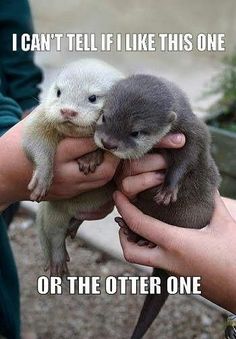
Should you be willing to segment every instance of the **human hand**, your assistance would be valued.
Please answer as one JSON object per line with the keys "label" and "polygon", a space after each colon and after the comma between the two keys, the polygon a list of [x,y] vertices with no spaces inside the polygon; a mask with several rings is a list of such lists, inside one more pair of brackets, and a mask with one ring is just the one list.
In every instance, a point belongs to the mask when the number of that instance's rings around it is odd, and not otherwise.
{"label": "human hand", "polygon": [[[105,154],[105,158],[102,164],[96,169],[95,173],[91,173],[86,176],[79,169],[77,159],[85,154],[95,150],[97,147],[91,138],[69,138],[62,140],[58,147],[55,159],[54,176],[53,183],[46,198],[47,200],[60,199],[66,199],[71,198],[83,192],[91,190],[104,185],[112,179],[119,162],[120,161],[109,153]],[[29,200],[30,192],[26,189],[32,175],[33,167],[32,163],[28,160],[22,147],[22,137],[25,120],[21,121],[0,138],[0,155],[1,159],[0,170],[0,208],[2,209],[14,201]]]}
{"label": "human hand", "polygon": [[124,255],[127,261],[153,267],[160,267],[178,276],[200,276],[202,295],[206,298],[210,300],[232,312],[236,313],[236,253],[235,249],[236,241],[236,222],[229,213],[218,193],[215,198],[215,212],[209,225],[202,229],[189,229],[173,226],[160,221],[144,214],[129,202],[129,200],[121,192],[115,192],[114,198],[118,211],[130,229],[142,237],[157,245],[157,247],[151,248],[147,246],[140,247],[136,243],[128,241],[126,233],[122,228],[119,230],[120,240]]}
{"label": "human hand", "polygon": [[[117,185],[119,190],[123,192],[128,198],[133,199],[138,193],[143,191],[149,188],[160,185],[164,180],[164,176],[161,170],[167,169],[167,165],[164,158],[161,154],[147,154],[141,158],[137,160],[133,160],[129,162],[124,161],[119,169],[115,178]],[[156,148],[180,148],[184,146],[185,142],[185,137],[183,134],[179,134],[169,134],[162,139],[156,146]]]}

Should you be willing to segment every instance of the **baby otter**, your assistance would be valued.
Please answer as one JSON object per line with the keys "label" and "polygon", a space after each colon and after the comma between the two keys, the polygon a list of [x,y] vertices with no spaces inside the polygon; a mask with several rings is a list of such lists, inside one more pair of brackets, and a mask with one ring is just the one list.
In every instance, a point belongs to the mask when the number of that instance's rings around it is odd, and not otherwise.
{"label": "baby otter", "polygon": [[[195,116],[186,95],[174,84],[164,79],[149,75],[138,74],[122,80],[113,85],[107,96],[106,102],[103,109],[103,113],[98,121],[95,134],[95,141],[98,146],[111,152],[121,159],[138,159],[148,152],[161,152],[167,161],[168,167],[165,174],[165,179],[163,184],[139,194],[134,204],[146,214],[170,224],[188,228],[201,228],[207,225],[211,219],[214,207],[214,195],[219,185],[220,179],[218,171],[210,153],[210,136],[206,125]],[[168,273],[160,269],[154,269],[153,275],[162,277],[162,295],[148,295],[146,299],[132,338],[137,339],[143,336],[159,312],[168,296],[166,288],[166,281],[168,277]],[[185,146],[180,149],[157,150],[152,147],[169,132],[183,133],[186,138]],[[118,217],[117,222],[124,228],[124,221]],[[140,237],[136,236],[136,242],[140,241]],[[140,244],[144,244],[143,239]]]}
{"label": "baby otter", "polygon": [[[50,88],[46,98],[31,114],[26,122],[23,139],[23,146],[28,158],[34,163],[34,172],[28,187],[31,191],[31,199],[41,201],[45,196],[52,182],[54,157],[58,143],[65,137],[88,137],[93,135],[96,123],[101,113],[107,92],[116,81],[120,80],[123,76],[120,72],[111,66],[101,61],[93,59],[83,59],[67,66],[62,70]],[[103,187],[80,195],[74,199],[40,203],[36,222],[39,229],[40,238],[47,267],[49,266],[51,275],[59,275],[68,274],[67,262],[69,258],[66,250],[65,240],[67,233],[74,237],[79,226],[86,218],[86,214],[97,210],[111,201],[112,193],[114,188],[111,183]],[[103,150],[97,150],[78,159],[78,168],[86,174],[95,171],[96,167],[103,161]],[[111,203],[111,210],[114,208]]]}

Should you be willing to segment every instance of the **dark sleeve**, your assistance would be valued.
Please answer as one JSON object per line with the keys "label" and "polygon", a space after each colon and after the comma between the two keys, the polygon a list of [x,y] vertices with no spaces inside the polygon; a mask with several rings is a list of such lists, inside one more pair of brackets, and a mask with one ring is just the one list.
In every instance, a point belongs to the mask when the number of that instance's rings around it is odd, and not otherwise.
{"label": "dark sleeve", "polygon": [[[0,214],[0,337],[2,336],[7,338],[18,339],[20,338],[20,311],[19,290],[19,286],[16,268],[5,225],[4,220]],[[21,117],[21,108],[13,99],[6,97],[0,92],[0,136],[19,121]]]}
{"label": "dark sleeve", "polygon": [[19,286],[17,273],[15,264],[7,233],[6,226],[4,222],[2,217],[0,216],[0,279],[0,336],[3,336],[7,338],[18,339],[20,338],[20,313],[19,290]]}
{"label": "dark sleeve", "polygon": [[19,49],[13,53],[12,48],[12,34],[17,32],[18,40],[18,47],[21,34],[26,33],[32,34],[33,30],[30,8],[27,0],[1,0],[0,17],[0,59],[2,76],[2,91],[8,96],[12,98],[21,106],[23,111],[38,105],[38,97],[40,92],[39,85],[42,80],[42,71],[34,64],[32,52],[24,52]]}
{"label": "dark sleeve", "polygon": [[3,95],[4,94],[0,93],[0,136],[3,134],[21,120],[22,111],[19,105],[12,99]]}

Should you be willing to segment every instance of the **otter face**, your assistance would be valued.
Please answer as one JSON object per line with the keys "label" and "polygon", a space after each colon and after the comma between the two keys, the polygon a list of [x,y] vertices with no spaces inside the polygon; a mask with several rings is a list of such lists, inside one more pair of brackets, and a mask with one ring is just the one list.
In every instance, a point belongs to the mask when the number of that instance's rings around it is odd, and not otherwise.
{"label": "otter face", "polygon": [[167,124],[160,129],[156,130],[147,126],[145,127],[144,121],[137,120],[137,124],[133,124],[133,128],[130,128],[125,125],[127,121],[123,120],[124,125],[117,126],[115,119],[113,122],[108,117],[109,114],[105,115],[102,114],[97,123],[96,130],[95,129],[94,139],[97,146],[104,149],[109,151],[119,158],[124,159],[137,159],[149,152],[158,141],[169,132],[171,128],[171,124]]}
{"label": "otter face", "polygon": [[51,122],[74,125],[82,129],[85,128],[93,127],[100,116],[100,112],[104,104],[105,96],[112,85],[118,80],[122,78],[122,74],[112,67],[98,60],[92,59],[83,59],[69,65],[63,69],[50,89],[44,104],[47,117]]}
{"label": "otter face", "polygon": [[107,98],[102,114],[97,123],[94,138],[97,145],[102,148],[111,152],[118,157],[124,159],[133,159],[141,157],[153,148],[154,145],[165,135],[169,132],[176,117],[175,113],[171,111],[173,99],[167,96],[164,102],[161,96],[164,92],[156,85],[154,77],[142,75],[136,75],[116,83],[108,93]]}

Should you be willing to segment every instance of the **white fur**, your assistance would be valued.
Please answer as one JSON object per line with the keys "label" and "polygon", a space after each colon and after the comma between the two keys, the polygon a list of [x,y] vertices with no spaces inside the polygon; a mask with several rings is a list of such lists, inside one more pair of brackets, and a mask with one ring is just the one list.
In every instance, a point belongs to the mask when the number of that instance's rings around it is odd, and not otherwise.
{"label": "white fur", "polygon": [[[106,63],[96,59],[82,59],[65,66],[62,70],[55,81],[50,88],[47,96],[43,103],[48,119],[53,122],[63,122],[63,117],[60,112],[61,109],[69,109],[78,112],[77,116],[73,118],[72,123],[78,126],[92,126],[97,120],[99,116],[105,100],[105,96],[107,92],[115,82],[123,78],[122,73]],[[88,99],[90,95],[96,95],[98,100],[94,103],[90,103]],[[61,93],[59,99],[57,96],[57,90],[60,89]]]}

